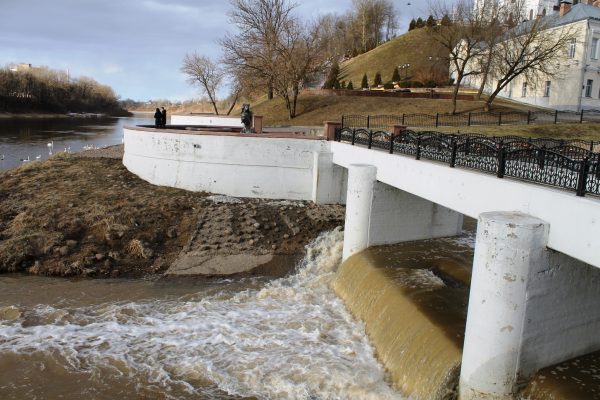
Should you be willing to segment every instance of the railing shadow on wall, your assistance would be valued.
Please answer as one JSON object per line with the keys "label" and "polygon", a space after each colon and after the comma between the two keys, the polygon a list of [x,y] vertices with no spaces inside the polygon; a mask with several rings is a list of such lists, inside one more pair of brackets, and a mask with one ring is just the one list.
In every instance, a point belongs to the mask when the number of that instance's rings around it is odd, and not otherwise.
{"label": "railing shadow on wall", "polygon": [[565,111],[533,111],[521,112],[517,111],[503,112],[472,112],[457,114],[431,114],[417,113],[397,115],[343,115],[342,120],[342,127],[349,128],[384,129],[394,125],[402,125],[414,127],[449,127],[472,126],[511,125],[551,124],[568,123],[600,122],[600,110],[583,110],[579,112]]}
{"label": "railing shadow on wall", "polygon": [[457,167],[471,169],[495,175],[499,178],[508,177],[575,191],[578,197],[587,194],[600,195],[600,153],[594,152],[594,142],[581,140],[562,140],[549,138],[529,139],[513,136],[493,137],[476,134],[447,134],[429,131],[420,132],[405,130],[398,134],[394,134],[381,130],[345,127],[336,129],[335,141],[385,150],[392,154],[397,153],[412,156],[417,160],[424,159],[445,163],[453,168]]}

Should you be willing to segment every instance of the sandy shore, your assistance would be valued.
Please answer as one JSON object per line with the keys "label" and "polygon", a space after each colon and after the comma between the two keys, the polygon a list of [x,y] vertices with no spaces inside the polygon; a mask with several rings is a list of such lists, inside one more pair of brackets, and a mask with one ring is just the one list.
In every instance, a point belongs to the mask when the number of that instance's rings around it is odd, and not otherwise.
{"label": "sandy shore", "polygon": [[100,277],[143,277],[148,275],[193,276],[209,277],[213,276],[251,274],[284,274],[291,268],[308,243],[321,232],[343,225],[344,207],[336,205],[317,206],[309,202],[298,202],[240,199],[154,186],[129,173],[122,164],[122,145],[72,154],[60,154],[46,161],[34,162],[0,173],[0,272],[24,272],[40,275]]}

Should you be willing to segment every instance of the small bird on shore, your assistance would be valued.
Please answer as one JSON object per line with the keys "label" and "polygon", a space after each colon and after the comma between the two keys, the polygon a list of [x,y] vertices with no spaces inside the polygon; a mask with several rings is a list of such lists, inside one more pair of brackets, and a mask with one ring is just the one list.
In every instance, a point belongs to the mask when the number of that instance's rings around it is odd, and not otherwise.
{"label": "small bird on shore", "polygon": [[5,158],[4,154],[1,154],[0,157],[0,161],[3,161]]}
{"label": "small bird on shore", "polygon": [[40,160],[41,159],[41,155],[37,155],[36,158],[36,160]]}
{"label": "small bird on shore", "polygon": [[23,162],[29,162],[30,160],[29,154],[26,159],[21,158],[20,161]]}

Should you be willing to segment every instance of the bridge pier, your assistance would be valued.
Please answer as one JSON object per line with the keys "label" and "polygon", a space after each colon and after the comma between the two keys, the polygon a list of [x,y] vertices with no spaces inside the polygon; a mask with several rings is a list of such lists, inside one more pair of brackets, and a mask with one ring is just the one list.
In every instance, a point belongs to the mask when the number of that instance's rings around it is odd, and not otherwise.
{"label": "bridge pier", "polygon": [[343,255],[344,260],[370,246],[459,235],[462,229],[463,216],[459,213],[409,193],[377,181],[377,168],[371,165],[363,164],[351,164],[348,169],[348,183],[346,203],[346,216]]}
{"label": "bridge pier", "polygon": [[600,282],[600,270],[560,253],[547,249],[549,223],[519,212],[488,212],[480,215],[478,225],[459,388],[460,400],[489,399],[513,399],[522,384],[539,369],[600,349],[600,294],[597,289]]}

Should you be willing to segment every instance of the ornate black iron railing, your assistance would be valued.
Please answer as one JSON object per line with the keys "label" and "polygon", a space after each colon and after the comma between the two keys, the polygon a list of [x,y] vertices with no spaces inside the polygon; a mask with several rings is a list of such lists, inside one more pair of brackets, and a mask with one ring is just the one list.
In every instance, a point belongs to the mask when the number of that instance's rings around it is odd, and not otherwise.
{"label": "ornate black iron railing", "polygon": [[543,124],[600,122],[600,110],[583,110],[579,112],[569,111],[511,111],[489,112],[471,112],[456,114],[438,113],[434,114],[414,113],[407,113],[400,115],[343,115],[342,120],[342,128],[388,129],[395,125],[403,125],[411,127],[451,127],[497,125],[520,125]]}
{"label": "ornate black iron railing", "polygon": [[500,178],[509,177],[575,191],[578,197],[587,194],[600,195],[600,153],[593,152],[593,143],[579,140],[535,139],[526,139],[514,136],[495,137],[473,134],[465,135],[434,132],[418,132],[407,130],[395,135],[385,131],[360,128],[356,129],[346,127],[336,129],[335,140],[363,146],[385,150],[391,154],[396,153],[413,156],[418,160],[425,159],[445,163],[452,167],[467,168],[494,174]]}

